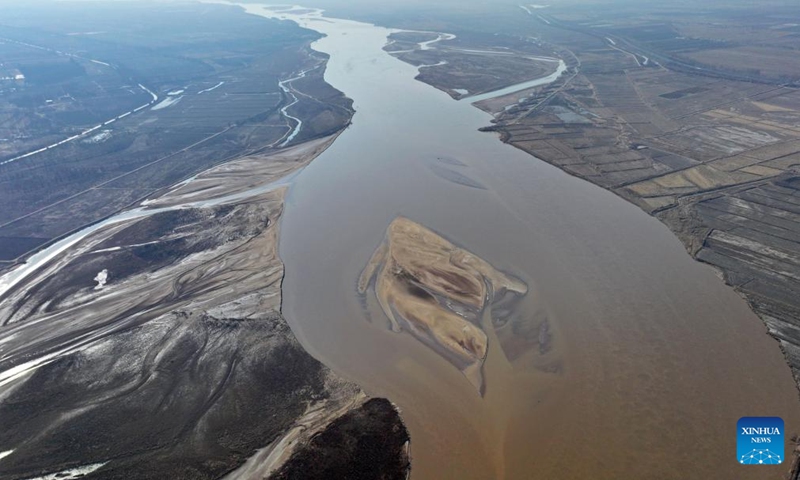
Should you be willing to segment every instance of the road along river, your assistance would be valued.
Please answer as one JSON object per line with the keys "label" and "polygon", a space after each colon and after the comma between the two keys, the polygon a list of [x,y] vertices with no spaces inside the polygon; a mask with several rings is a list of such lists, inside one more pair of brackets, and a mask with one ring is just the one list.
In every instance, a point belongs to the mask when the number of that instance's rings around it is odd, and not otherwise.
{"label": "road along river", "polygon": [[[374,395],[386,396],[399,405],[412,433],[413,479],[566,478],[778,478],[789,466],[747,467],[736,464],[735,424],[740,416],[782,416],[790,433],[800,429],[800,406],[792,379],[777,345],[748,306],[707,267],[693,261],[665,226],[615,195],[570,176],[476,129],[489,124],[490,116],[414,79],[417,70],[382,51],[391,30],[362,23],[325,17],[308,10],[277,10],[250,4],[241,6],[252,14],[288,19],[326,35],[312,47],[331,56],[324,78],[355,101],[353,125],[296,178],[289,193],[279,247],[286,266],[283,311],[302,343],[315,356]],[[414,335],[393,332],[373,295],[358,295],[358,278],[397,216],[406,217],[528,285],[528,292],[514,307],[511,334],[483,323],[489,350],[482,370],[483,394],[451,361]]]}

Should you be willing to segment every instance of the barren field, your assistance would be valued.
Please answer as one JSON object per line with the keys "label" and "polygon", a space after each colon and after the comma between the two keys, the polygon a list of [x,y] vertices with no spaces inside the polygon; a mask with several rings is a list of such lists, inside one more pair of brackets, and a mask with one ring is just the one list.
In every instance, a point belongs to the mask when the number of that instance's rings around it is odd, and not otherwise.
{"label": "barren field", "polygon": [[711,49],[694,52],[684,55],[688,58],[702,64],[723,68],[735,65],[744,66],[757,70],[760,74],[774,78],[785,76],[800,77],[800,65],[794,61],[787,61],[787,58],[795,54],[795,50],[788,48],[776,48],[772,46],[742,46],[733,48],[719,49]]}

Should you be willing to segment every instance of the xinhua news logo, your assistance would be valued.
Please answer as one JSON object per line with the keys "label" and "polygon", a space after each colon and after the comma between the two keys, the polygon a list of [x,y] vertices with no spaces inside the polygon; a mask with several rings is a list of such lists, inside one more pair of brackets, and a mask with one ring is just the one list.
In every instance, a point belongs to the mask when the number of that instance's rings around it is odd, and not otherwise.
{"label": "xinhua news logo", "polygon": [[737,423],[737,459],[740,464],[753,465],[774,465],[781,464],[784,459],[784,421],[778,417],[742,417]]}

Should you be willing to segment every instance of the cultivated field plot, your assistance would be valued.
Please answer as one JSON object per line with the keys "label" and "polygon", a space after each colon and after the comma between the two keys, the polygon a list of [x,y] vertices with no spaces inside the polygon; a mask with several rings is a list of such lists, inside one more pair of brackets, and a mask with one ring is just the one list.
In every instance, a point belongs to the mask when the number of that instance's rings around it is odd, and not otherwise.
{"label": "cultivated field plot", "polygon": [[[649,68],[625,63],[617,64],[618,72],[609,67],[600,72],[588,73],[583,70],[570,85],[555,94],[545,89],[524,102],[499,109],[498,129],[506,134],[509,142],[572,173],[613,189],[651,212],[676,205],[678,197],[745,183],[782,174],[794,166],[800,149],[800,104],[798,91],[791,88],[690,75],[661,68]],[[619,54],[608,46],[606,64],[613,66]],[[593,62],[602,52],[599,45],[589,55]],[[546,105],[530,108],[547,97]]]}
{"label": "cultivated field plot", "polygon": [[800,289],[800,177],[790,176],[767,181],[751,187],[732,189],[688,205],[678,212],[665,212],[666,223],[677,230],[687,228],[679,223],[680,215],[692,217],[691,227],[702,234],[694,236],[693,241],[699,248],[695,254],[698,259],[719,268],[728,283],[744,294],[753,308],[766,323],[771,334],[779,340],[796,377],[800,360],[800,298],[797,294]]}
{"label": "cultivated field plot", "polygon": [[[785,88],[750,88],[749,84],[741,90],[732,92],[725,104],[706,104],[709,109],[696,114],[680,116],[685,125],[676,130],[657,137],[643,140],[683,156],[692,158],[704,164],[630,186],[629,191],[645,197],[694,193],[757,180],[764,177],[773,177],[792,170],[797,164],[797,157],[800,150],[800,129],[795,126],[800,120],[800,111],[792,108],[797,106],[797,91]],[[686,110],[697,111],[698,105],[686,99]],[[726,90],[731,91],[736,86],[727,81]]]}
{"label": "cultivated field plot", "polygon": [[800,75],[800,66],[797,62],[787,61],[787,57],[795,53],[790,49],[778,49],[774,47],[742,47],[719,49],[710,49],[689,53],[685,57],[698,63],[715,67],[727,67],[733,65],[746,65],[759,74],[772,78],[779,78],[784,77],[788,79]]}

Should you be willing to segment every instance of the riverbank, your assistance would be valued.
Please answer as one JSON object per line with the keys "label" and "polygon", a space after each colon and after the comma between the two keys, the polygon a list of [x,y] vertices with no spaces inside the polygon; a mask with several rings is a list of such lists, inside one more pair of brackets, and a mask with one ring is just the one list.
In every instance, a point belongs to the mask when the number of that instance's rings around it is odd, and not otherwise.
{"label": "riverbank", "polygon": [[[270,154],[248,156],[217,166],[171,188],[136,209],[107,220],[28,260],[27,264],[3,278],[3,303],[0,333],[0,415],[4,419],[0,440],[0,479],[34,478],[38,475],[88,473],[94,478],[250,478],[330,478],[357,464],[362,475],[405,480],[409,467],[409,436],[395,406],[386,400],[370,398],[355,384],[342,379],[304,351],[281,314],[283,267],[277,249],[285,196],[294,175],[333,144],[339,133]],[[311,451],[326,452],[311,465],[304,461]]]}

